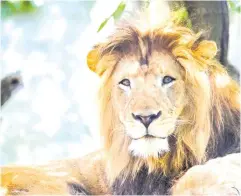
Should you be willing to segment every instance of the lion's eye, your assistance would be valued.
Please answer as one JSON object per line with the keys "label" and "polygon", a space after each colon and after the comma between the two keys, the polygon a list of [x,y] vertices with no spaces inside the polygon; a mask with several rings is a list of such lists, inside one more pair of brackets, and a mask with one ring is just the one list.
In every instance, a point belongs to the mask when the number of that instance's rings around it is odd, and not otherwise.
{"label": "lion's eye", "polygon": [[126,79],[124,79],[118,83],[121,84],[125,86],[130,87],[130,80]]}
{"label": "lion's eye", "polygon": [[162,83],[163,85],[168,84],[174,81],[176,79],[170,76],[165,76],[162,81]]}

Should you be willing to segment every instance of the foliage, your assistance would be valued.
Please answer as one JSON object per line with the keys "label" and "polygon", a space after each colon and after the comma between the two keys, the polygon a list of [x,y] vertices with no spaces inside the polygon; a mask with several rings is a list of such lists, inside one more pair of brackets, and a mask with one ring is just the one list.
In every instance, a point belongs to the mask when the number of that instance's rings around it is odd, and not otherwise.
{"label": "foliage", "polygon": [[107,18],[101,23],[97,31],[98,32],[100,32],[110,19],[113,17],[116,22],[121,16],[124,10],[125,10],[126,5],[127,4],[123,1],[122,0],[114,12]]}
{"label": "foliage", "polygon": [[[173,1],[172,3],[171,1],[171,6],[174,12],[173,13],[173,19],[176,23],[180,23],[190,28],[192,27],[192,24],[188,14],[188,12],[184,5],[182,1]],[[103,28],[108,22],[111,17],[113,17],[116,22],[121,16],[126,6],[126,4],[123,0],[118,6],[116,10],[112,13],[112,15],[104,20],[99,27],[97,32],[101,31]],[[241,13],[241,0],[229,0],[228,2],[227,0],[230,9],[232,12]],[[145,3],[146,3],[146,7],[148,7],[150,3],[150,0],[146,0]]]}
{"label": "foliage", "polygon": [[241,1],[240,0],[236,1],[238,0],[229,0],[228,3],[230,10],[233,12],[241,13]]}
{"label": "foliage", "polygon": [[1,18],[4,19],[17,14],[27,13],[31,12],[36,11],[37,7],[34,3],[33,1],[27,1],[23,0],[15,1],[5,1],[1,0]]}
{"label": "foliage", "polygon": [[172,20],[175,21],[176,24],[181,24],[188,27],[188,28],[192,28],[192,24],[190,19],[189,16],[187,9],[183,6],[182,6],[178,8],[174,8],[172,15]]}
{"label": "foliage", "polygon": [[[182,3],[181,5],[180,2],[173,2],[172,4],[172,8],[174,12],[173,13],[173,20],[177,23],[181,23],[186,26],[191,28],[191,20],[189,19],[188,12]],[[126,4],[123,0],[118,6],[116,10],[107,18],[102,22],[97,31],[98,32],[100,32],[112,17],[113,17],[116,22],[119,18],[120,18],[124,11],[126,6]],[[142,2],[142,3],[144,7],[148,7],[150,3],[150,0],[146,0]]]}

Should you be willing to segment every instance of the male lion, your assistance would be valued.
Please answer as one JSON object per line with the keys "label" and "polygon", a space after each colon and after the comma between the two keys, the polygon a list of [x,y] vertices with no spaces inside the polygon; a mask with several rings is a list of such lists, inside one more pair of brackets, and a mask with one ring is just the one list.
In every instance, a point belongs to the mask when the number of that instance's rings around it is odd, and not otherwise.
{"label": "male lion", "polygon": [[[168,23],[160,28],[143,30],[134,25],[125,24],[118,28],[106,42],[96,45],[87,58],[89,68],[101,77],[102,83],[99,93],[101,126],[100,130],[104,140],[104,146],[101,151],[91,154],[79,160],[70,160],[55,162],[46,166],[31,167],[3,167],[2,172],[2,187],[7,188],[9,194],[17,193],[30,194],[81,194],[159,194],[182,193],[192,188],[191,194],[201,193],[192,189],[197,187],[190,183],[184,183],[189,179],[198,185],[203,173],[190,167],[203,167],[212,175],[212,170],[209,165],[197,166],[217,157],[223,157],[221,162],[227,161],[230,171],[238,155],[233,155],[231,159],[225,155],[239,152],[240,133],[240,117],[239,86],[228,75],[224,68],[216,61],[215,56],[217,51],[216,44],[212,41],[202,40],[200,34],[196,34],[187,28]],[[212,184],[222,187],[222,183],[218,183],[218,176]],[[190,168],[192,168],[184,176],[178,184],[178,179]],[[205,173],[205,183],[209,184],[209,176]],[[213,167],[219,167],[219,163],[209,164]],[[220,188],[211,190],[219,191],[224,189]]]}

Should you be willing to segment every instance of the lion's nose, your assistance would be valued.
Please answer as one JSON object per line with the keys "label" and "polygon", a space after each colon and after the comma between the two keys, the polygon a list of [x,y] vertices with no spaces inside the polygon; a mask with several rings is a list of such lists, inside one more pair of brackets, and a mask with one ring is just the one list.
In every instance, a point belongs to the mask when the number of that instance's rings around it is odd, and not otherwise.
{"label": "lion's nose", "polygon": [[161,112],[160,110],[157,114],[153,114],[145,116],[141,115],[133,114],[132,112],[132,115],[134,119],[140,121],[147,129],[151,123],[155,120],[160,117],[161,113]]}

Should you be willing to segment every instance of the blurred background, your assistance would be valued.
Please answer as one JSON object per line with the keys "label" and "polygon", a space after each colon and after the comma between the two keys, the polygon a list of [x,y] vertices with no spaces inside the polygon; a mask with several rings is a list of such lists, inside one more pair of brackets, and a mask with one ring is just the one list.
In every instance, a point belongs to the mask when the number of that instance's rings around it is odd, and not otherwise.
{"label": "blurred background", "polygon": [[[168,15],[170,8],[176,12],[176,20],[197,31],[208,30],[207,37],[217,42],[219,49],[218,58],[228,70],[235,80],[239,80],[240,65],[241,27],[240,1],[217,1],[211,2],[205,1],[183,2],[154,0],[136,1],[107,0],[85,1],[80,0],[62,1],[53,0],[17,1],[1,1],[1,92],[2,102],[5,92],[3,82],[6,77],[17,74],[17,79],[21,79],[24,86],[8,94],[9,99],[2,105],[0,121],[1,128],[0,137],[0,165],[13,164],[41,164],[50,160],[67,158],[78,157],[100,148],[100,142],[98,129],[97,94],[99,79],[95,74],[88,70],[86,63],[86,56],[89,50],[94,44],[103,39],[111,32],[120,18],[128,17],[143,9],[148,9],[150,14],[150,21],[157,24],[161,21],[164,15]],[[11,80],[10,85],[16,85],[16,81]]]}

